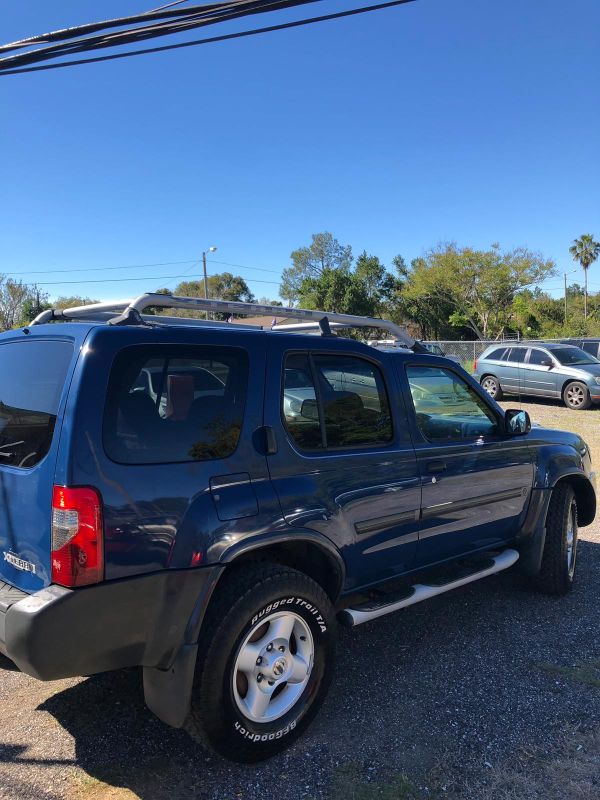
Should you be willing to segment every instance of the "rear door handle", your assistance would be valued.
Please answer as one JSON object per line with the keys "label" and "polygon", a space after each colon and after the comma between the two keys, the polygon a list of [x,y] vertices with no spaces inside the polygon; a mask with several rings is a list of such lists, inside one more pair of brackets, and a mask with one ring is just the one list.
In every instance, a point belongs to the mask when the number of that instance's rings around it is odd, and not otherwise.
{"label": "rear door handle", "polygon": [[440,461],[431,461],[427,463],[426,470],[430,473],[436,473],[446,471],[447,467],[446,462]]}

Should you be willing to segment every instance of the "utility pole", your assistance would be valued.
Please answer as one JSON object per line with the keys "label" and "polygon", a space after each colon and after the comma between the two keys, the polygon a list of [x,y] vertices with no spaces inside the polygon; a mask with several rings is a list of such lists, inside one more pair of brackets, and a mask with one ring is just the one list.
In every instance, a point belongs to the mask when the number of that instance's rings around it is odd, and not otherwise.
{"label": "utility pole", "polygon": [[[204,291],[204,296],[207,300],[209,296],[208,291],[207,263],[206,256],[207,251],[203,251],[202,255],[203,269]],[[209,254],[217,251],[217,247],[213,246],[208,249]],[[209,319],[209,313],[207,310],[206,315],[206,319]]]}
{"label": "utility pole", "polygon": [[564,279],[564,324],[566,327],[568,315],[567,300],[567,276],[577,271],[578,270],[571,270],[573,271],[563,273]]}

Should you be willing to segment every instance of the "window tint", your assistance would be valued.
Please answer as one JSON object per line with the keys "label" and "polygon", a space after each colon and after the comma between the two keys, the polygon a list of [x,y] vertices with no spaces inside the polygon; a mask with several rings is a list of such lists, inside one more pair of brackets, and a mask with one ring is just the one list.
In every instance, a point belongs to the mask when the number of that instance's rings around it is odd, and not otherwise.
{"label": "window tint", "polygon": [[303,449],[318,449],[323,447],[323,442],[315,389],[310,367],[308,355],[290,355],[286,360],[284,371],[284,382],[282,402],[282,412],[286,426],[293,440]]}
{"label": "window tint", "polygon": [[497,421],[492,411],[481,397],[457,375],[446,369],[430,367],[415,367],[407,366],[407,373],[418,425],[422,434],[430,441],[451,441],[478,438],[497,434]]}
{"label": "window tint", "polygon": [[370,362],[351,356],[326,356],[316,355],[314,359],[325,425],[326,444],[328,448],[352,446],[377,446],[392,440],[392,428],[389,404],[383,378],[378,368]]}
{"label": "window tint", "polygon": [[[382,376],[377,367],[369,362],[356,357],[315,355],[313,361],[318,390],[316,391],[308,355],[289,355],[285,364],[282,410],[287,429],[296,443],[304,449],[377,446],[392,440],[392,428],[388,398]],[[321,426],[321,418],[324,422],[325,430]]]}
{"label": "window tint", "polygon": [[69,364],[73,354],[73,344],[60,341],[31,341],[13,342],[0,345],[0,372],[2,379],[0,390],[0,466],[5,465],[27,468],[33,467],[46,455],[51,445],[60,401]]}
{"label": "window tint", "polygon": [[521,347],[514,347],[510,349],[510,353],[508,357],[508,361],[518,363],[523,363],[528,349]]}
{"label": "window tint", "polygon": [[585,352],[589,353],[594,356],[598,356],[600,350],[600,346],[598,342],[583,342],[582,348]]}
{"label": "window tint", "polygon": [[566,347],[562,348],[557,348],[552,350],[553,356],[563,365],[577,365],[596,364],[600,362],[593,356],[578,347]]}
{"label": "window tint", "polygon": [[535,348],[530,351],[529,360],[530,364],[538,365],[542,365],[542,362],[546,361],[551,361],[551,357],[543,351]]}
{"label": "window tint", "polygon": [[224,458],[232,454],[236,448],[241,430],[247,385],[248,361],[245,351],[232,348],[145,346],[125,348],[115,359],[110,378],[104,421],[104,446],[109,457],[118,462],[131,464],[166,463]]}
{"label": "window tint", "polygon": [[486,358],[490,360],[504,360],[507,354],[508,348],[497,348],[490,353]]}

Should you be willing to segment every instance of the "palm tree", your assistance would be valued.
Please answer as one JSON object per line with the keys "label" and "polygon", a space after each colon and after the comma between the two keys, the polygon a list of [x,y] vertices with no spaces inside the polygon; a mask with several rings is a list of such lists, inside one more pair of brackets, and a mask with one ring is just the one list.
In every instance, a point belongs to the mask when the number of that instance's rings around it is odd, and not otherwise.
{"label": "palm tree", "polygon": [[584,318],[587,319],[587,298],[588,294],[587,287],[587,272],[592,263],[597,259],[600,254],[600,242],[596,242],[591,234],[583,234],[579,239],[575,239],[569,251],[574,261],[578,261],[584,271]]}

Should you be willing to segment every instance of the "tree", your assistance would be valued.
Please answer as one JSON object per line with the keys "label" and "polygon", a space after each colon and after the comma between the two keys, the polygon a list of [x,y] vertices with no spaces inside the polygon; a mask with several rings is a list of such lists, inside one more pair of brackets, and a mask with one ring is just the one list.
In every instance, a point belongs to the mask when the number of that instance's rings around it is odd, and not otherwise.
{"label": "tree", "polygon": [[43,310],[42,304],[47,300],[47,294],[42,292],[34,285],[28,285],[22,282],[0,275],[0,330],[6,330],[25,325],[40,312],[35,313],[38,307]]}
{"label": "tree", "polygon": [[578,262],[584,270],[584,319],[587,319],[588,313],[587,305],[588,291],[588,270],[592,263],[597,259],[600,254],[600,242],[595,241],[591,234],[583,234],[579,239],[575,239],[569,251],[574,261]]}
{"label": "tree", "polygon": [[298,290],[298,297],[300,305],[305,308],[373,317],[381,317],[386,311],[387,306],[393,301],[402,284],[385,268],[377,256],[368,255],[365,250],[357,260],[354,270],[347,270],[343,268],[325,268],[318,276],[304,278]]}
{"label": "tree", "polygon": [[99,300],[93,299],[87,297],[73,296],[60,296],[52,303],[52,307],[63,309],[71,307],[75,307],[92,304],[100,302]]}
{"label": "tree", "polygon": [[421,303],[425,301],[448,304],[452,310],[449,320],[453,325],[466,325],[480,339],[499,336],[511,319],[513,301],[518,291],[543,280],[555,272],[555,264],[540,254],[522,248],[501,252],[499,245],[493,245],[488,251],[480,251],[469,248],[459,248],[453,243],[430,250],[425,257],[414,261],[404,292],[405,299]]}
{"label": "tree", "polygon": [[[228,272],[212,275],[208,279],[209,299],[215,299],[248,302],[252,302],[256,300],[244,279],[240,276],[236,276]],[[204,282],[199,280],[182,282],[175,287],[173,294],[181,296],[204,298]],[[178,316],[196,317],[205,313],[203,312],[178,310]],[[224,312],[215,314],[216,319],[227,319],[230,315]],[[158,290],[158,293],[171,293],[166,290]],[[162,313],[167,314],[171,313],[169,309],[165,309]]]}
{"label": "tree", "polygon": [[302,283],[306,278],[318,279],[325,270],[339,270],[346,273],[351,270],[353,259],[351,246],[343,246],[328,232],[312,234],[312,241],[309,246],[299,248],[291,253],[292,266],[283,270],[280,291],[280,296],[292,306],[298,299]]}

